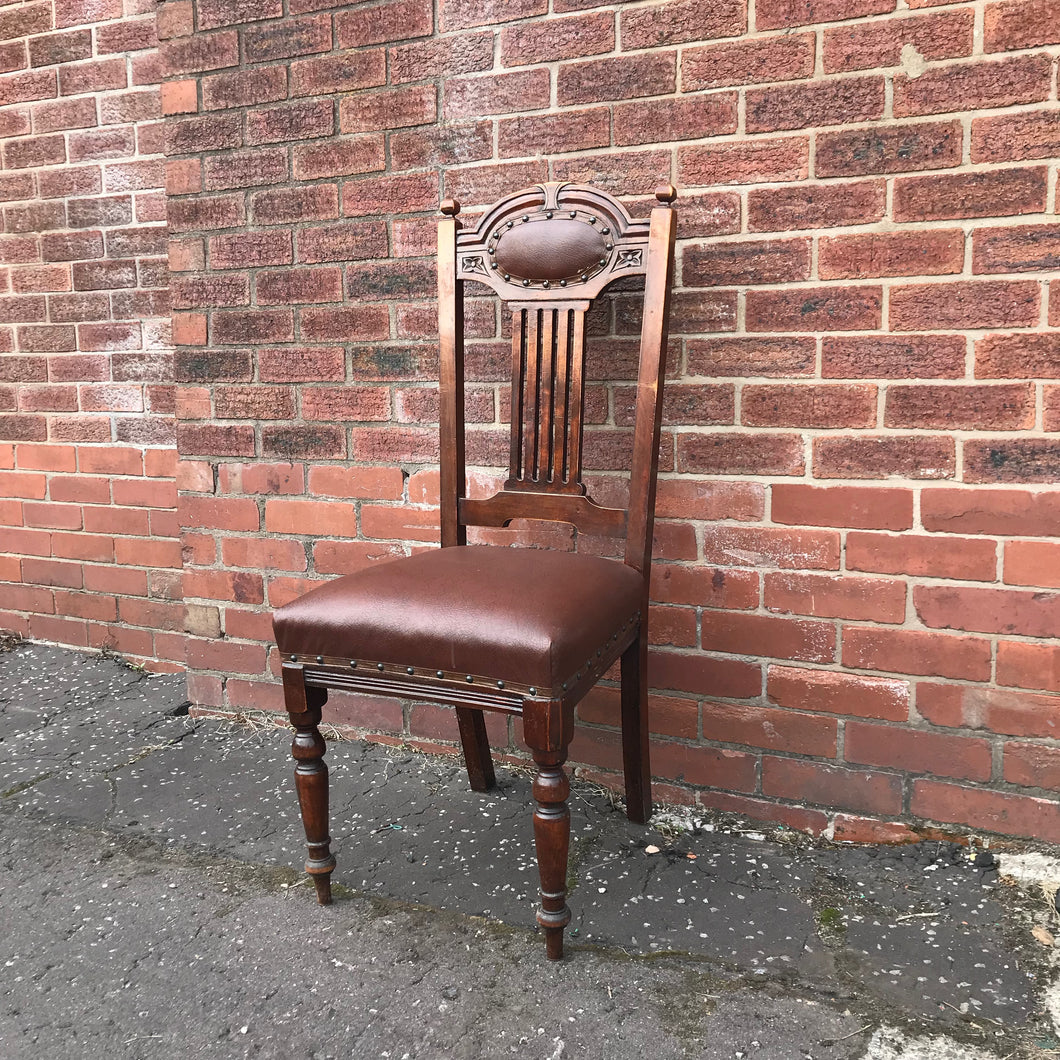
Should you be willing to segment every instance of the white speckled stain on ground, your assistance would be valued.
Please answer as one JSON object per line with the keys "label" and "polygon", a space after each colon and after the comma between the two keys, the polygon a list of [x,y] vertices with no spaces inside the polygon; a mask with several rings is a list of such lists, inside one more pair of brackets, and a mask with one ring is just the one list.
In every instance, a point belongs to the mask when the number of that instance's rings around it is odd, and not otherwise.
{"label": "white speckled stain on ground", "polygon": [[874,1033],[861,1060],[998,1060],[998,1053],[959,1043],[945,1036],[927,1036],[909,1037],[898,1029],[885,1025]]}
{"label": "white speckled stain on ground", "polygon": [[1036,852],[1024,853],[999,853],[995,854],[999,863],[1000,873],[1026,884],[1060,884],[1060,858]]}

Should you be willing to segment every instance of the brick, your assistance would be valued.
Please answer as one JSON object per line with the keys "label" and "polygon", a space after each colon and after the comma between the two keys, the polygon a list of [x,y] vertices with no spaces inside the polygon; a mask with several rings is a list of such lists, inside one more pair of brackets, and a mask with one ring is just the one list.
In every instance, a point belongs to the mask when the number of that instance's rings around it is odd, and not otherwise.
{"label": "brick", "polygon": [[992,759],[990,743],[985,740],[899,727],[876,725],[854,721],[845,725],[844,756],[848,762],[917,773],[927,773],[961,779],[987,781],[991,779]]}
{"label": "brick", "polygon": [[656,8],[626,10],[621,13],[622,47],[626,50],[655,48],[666,45],[701,41],[713,38],[737,36],[747,28],[745,5],[739,0],[725,0],[706,6],[695,0],[668,0]]}
{"label": "brick", "polygon": [[770,284],[809,279],[810,273],[810,241],[806,239],[777,240],[714,242],[709,244],[688,246],[684,251],[682,266],[682,282],[686,287],[699,286]]}
{"label": "brick", "polygon": [[66,161],[66,149],[65,138],[61,135],[45,135],[6,141],[3,145],[3,161],[5,169],[19,169],[58,164]]}
{"label": "brick", "polygon": [[384,170],[385,164],[382,137],[357,137],[340,142],[329,142],[296,146],[293,151],[293,172],[296,179],[303,180],[334,176],[344,176]]}
{"label": "brick", "polygon": [[278,22],[247,26],[243,31],[243,46],[247,61],[253,63],[268,62],[330,51],[332,46],[331,15],[324,13],[301,18],[290,17]]}
{"label": "brick", "polygon": [[813,474],[818,479],[838,478],[871,479],[902,478],[923,479],[953,478],[956,471],[955,442],[949,437],[910,435],[890,435],[879,437],[853,435],[841,437],[815,439],[813,443]]}
{"label": "brick", "polygon": [[747,330],[754,332],[798,331],[842,331],[879,329],[881,321],[882,292],[877,286],[805,288],[774,291],[752,291],[747,293]]}
{"label": "brick", "polygon": [[304,542],[281,539],[226,538],[222,542],[222,560],[228,566],[249,568],[260,570],[305,571],[307,567],[306,548]]}
{"label": "brick", "polygon": [[245,231],[226,235],[209,236],[208,249],[211,268],[221,269],[290,264],[293,260],[291,233],[287,231]]}
{"label": "brick", "polygon": [[979,587],[915,586],[914,591],[914,604],[923,624],[935,628],[954,628],[977,632],[1013,634],[1035,637],[1054,637],[1060,615],[1060,595],[1047,593]]}
{"label": "brick", "polygon": [[241,147],[242,139],[239,115],[215,113],[206,116],[168,121],[165,128],[166,155],[194,154],[202,151]]}
{"label": "brick", "polygon": [[464,33],[452,38],[432,40],[388,49],[391,85],[399,85],[441,75],[452,76],[486,70],[493,67],[494,36],[492,32]]}
{"label": "brick", "polygon": [[894,721],[907,721],[909,710],[909,685],[906,681],[857,675],[825,670],[770,665],[767,669],[767,693],[769,701],[787,709],[818,712]]}
{"label": "brick", "polygon": [[345,375],[345,358],[341,347],[285,347],[277,349],[263,349],[257,354],[259,376],[262,381],[279,382],[296,382],[344,379]]}
{"label": "brick", "polygon": [[213,393],[214,415],[219,419],[293,419],[295,409],[293,394],[286,388],[255,385],[240,387],[216,387]]}
{"label": "brick", "polygon": [[801,475],[804,471],[803,447],[798,435],[757,433],[750,435],[727,433],[695,432],[678,435],[677,466],[678,471],[706,474],[748,474]]}
{"label": "brick", "polygon": [[[539,153],[549,155],[608,146],[611,139],[611,115],[608,108],[601,107],[578,111],[569,111],[558,114],[518,116],[498,122],[499,157],[513,157]],[[409,153],[401,155],[399,169],[426,163],[438,155],[413,155]],[[462,161],[472,161],[490,156],[491,136],[485,136],[486,130],[482,130],[484,151]],[[630,114],[626,121],[627,137],[623,142],[634,142],[627,138],[636,134],[635,115]],[[472,136],[478,136],[480,131],[476,128]],[[394,152],[393,139],[391,145],[392,159]],[[439,144],[434,144],[434,152],[438,150]]]}
{"label": "brick", "polygon": [[371,215],[380,213],[397,214],[436,209],[440,200],[438,176],[433,174],[423,174],[371,177],[344,182],[342,200],[343,214],[349,217]]}
{"label": "brick", "polygon": [[936,335],[912,336],[861,336],[854,338],[826,336],[822,342],[822,377],[827,378],[958,378],[964,375],[966,341],[961,335]]}
{"label": "brick", "polygon": [[173,74],[189,74],[238,65],[238,33],[234,31],[224,31],[218,33],[198,34],[164,41],[161,46],[161,56],[168,71]]}
{"label": "brick", "polygon": [[[452,169],[445,174],[445,197],[454,198],[464,203],[491,203],[514,187],[522,187],[543,181],[547,171],[547,163],[543,159],[531,162],[511,162],[499,164]],[[352,187],[346,184],[347,191]]]}
{"label": "brick", "polygon": [[958,282],[908,285],[892,288],[890,299],[890,323],[892,328],[899,331],[934,330],[950,328],[985,328],[1030,326],[1036,323],[1039,315],[1040,286],[1034,281],[963,281]]}
{"label": "brick", "polygon": [[758,520],[764,513],[764,490],[757,484],[736,482],[663,479],[658,484],[656,511],[658,518]]}
{"label": "brick", "polygon": [[1011,106],[1017,104],[1038,102],[1049,97],[1051,77],[1051,63],[1047,56],[1031,55],[993,62],[959,63],[926,71],[915,79],[902,74],[895,77],[893,110],[896,117]]}
{"label": "brick", "polygon": [[936,275],[961,273],[964,261],[964,232],[959,229],[937,229],[829,237],[820,239],[818,254],[818,274],[821,279],[853,279],[870,277]]}
{"label": "brick", "polygon": [[579,183],[591,183],[596,187],[616,195],[621,195],[631,187],[642,189],[656,186],[661,174],[668,173],[671,163],[670,152],[665,150],[647,150],[599,155],[583,155],[572,158],[554,160],[552,164],[553,174],[557,179]]}
{"label": "brick", "polygon": [[277,18],[283,13],[282,0],[214,0],[200,0],[198,10],[199,30],[208,30],[265,19]]}
{"label": "brick", "polygon": [[836,757],[837,737],[837,724],[835,720],[812,715],[737,704],[705,703],[702,708],[703,728],[712,740],[778,751],[832,758]]}
{"label": "brick", "polygon": [[1060,469],[1060,447],[1053,439],[996,439],[969,441],[965,447],[965,480],[971,483],[1052,483]]}
{"label": "brick", "polygon": [[347,261],[386,256],[386,231],[382,225],[374,222],[345,222],[335,225],[301,228],[298,233],[298,260],[302,262],[315,263],[331,261]]}
{"label": "brick", "polygon": [[355,336],[358,340],[385,339],[389,337],[389,314],[384,306],[345,306],[340,308],[304,310],[301,314],[301,335],[306,341],[347,340]]}
{"label": "brick", "polygon": [[842,184],[803,184],[790,188],[752,190],[748,194],[748,227],[753,231],[781,231],[866,224],[881,219],[885,211],[886,189],[882,182],[864,181]]}
{"label": "brick", "polygon": [[314,269],[285,270],[259,273],[254,280],[257,305],[283,305],[291,303],[335,302],[342,299],[342,277],[339,268],[318,268]]}
{"label": "brick", "polygon": [[735,609],[751,609],[757,606],[759,595],[759,580],[756,572],[691,567],[657,563],[652,572],[652,599],[659,603],[678,604]]}
{"label": "brick", "polygon": [[708,376],[808,376],[814,373],[816,344],[813,339],[796,336],[768,336],[761,338],[739,337],[689,341],[687,345],[688,353],[688,370],[690,374]]}
{"label": "brick", "polygon": [[1060,536],[1060,496],[1053,493],[1031,493],[1026,491],[990,489],[924,489],[921,499],[921,519],[926,530],[953,533],[988,534],[1019,537]]}
{"label": "brick", "polygon": [[1006,782],[1018,785],[1056,790],[1060,787],[1060,750],[1054,747],[1011,742],[1004,745],[1003,775]]}
{"label": "brick", "polygon": [[92,35],[89,29],[49,34],[33,37],[28,40],[30,65],[35,67],[74,62],[90,58],[92,54]]}
{"label": "brick", "polygon": [[[299,494],[304,492],[305,477],[304,468],[299,465],[253,463],[249,464],[225,463],[219,467],[219,488],[225,493],[266,494],[270,495]],[[213,483],[211,474],[210,487]]]}
{"label": "brick", "polygon": [[399,468],[383,467],[376,468],[323,466],[310,469],[309,487],[312,494],[333,497],[352,497],[379,500],[401,500],[403,486],[403,477]]}
{"label": "brick", "polygon": [[443,114],[447,120],[477,118],[492,114],[506,114],[518,111],[538,109],[548,106],[550,89],[548,72],[544,68],[511,73],[491,74],[451,79],[446,82]]}
{"label": "brick", "polygon": [[211,328],[213,341],[219,344],[263,343],[294,340],[293,315],[290,310],[279,310],[252,309],[248,310],[229,310],[216,312],[212,315]]}
{"label": "brick", "polygon": [[[300,101],[249,112],[246,118],[246,144],[253,145],[300,140],[332,135],[334,131],[334,119],[332,102],[322,101]],[[227,143],[218,146],[239,146],[238,140],[234,143]]]}
{"label": "brick", "polygon": [[756,29],[763,30],[833,21],[840,21],[863,16],[888,13],[896,8],[895,0],[763,0],[760,7],[756,6]]}
{"label": "brick", "polygon": [[849,769],[801,760],[762,756],[762,794],[795,800],[799,802],[835,806],[872,813],[896,814],[902,811],[902,781],[897,775]]}
{"label": "brick", "polygon": [[1056,25],[1058,12],[1055,0],[1028,0],[1028,2],[1005,2],[989,4],[986,8],[984,20],[984,49],[988,52],[1008,51],[1048,44],[1060,43],[1060,32]]}
{"label": "brick", "polygon": [[388,44],[430,34],[433,28],[433,12],[430,0],[391,0],[365,11],[355,10],[339,13],[335,19],[338,46],[346,49],[384,43]]}
{"label": "brick", "polygon": [[0,94],[9,103],[19,103],[51,98],[58,96],[56,70],[35,70],[26,72],[19,72],[0,76]]}
{"label": "brick", "polygon": [[946,385],[938,386],[921,385],[892,386],[887,393],[884,421],[887,427],[941,427],[955,429],[1024,429],[1033,425],[1035,400],[1032,386],[1025,384]]}
{"label": "brick", "polygon": [[915,630],[884,629],[867,627],[846,627],[843,635],[842,664],[850,668],[888,671],[901,674],[948,677],[960,680],[985,681],[990,680],[991,660],[991,647],[988,639]]}
{"label": "brick", "polygon": [[[614,106],[614,142],[616,146],[657,143],[661,138],[674,140],[702,138],[735,132],[737,127],[737,103],[735,94],[719,93],[704,97],[630,102]],[[660,130],[666,130],[668,135],[660,135]]]}
{"label": "brick", "polygon": [[251,216],[258,224],[283,224],[292,222],[330,219],[338,216],[338,192],[335,184],[317,184],[306,186],[297,186],[257,192],[251,195]]}
{"label": "brick", "polygon": [[834,526],[868,529],[906,530],[912,526],[913,493],[907,489],[857,486],[830,486],[824,487],[790,484],[777,484],[772,487],[772,517],[774,522],[804,526]]}
{"label": "brick", "polygon": [[335,388],[325,387],[306,388],[302,393],[301,400],[302,417],[307,420],[326,420],[342,422],[357,421],[389,421],[391,412],[389,391],[382,387],[366,387],[344,386]]}
{"label": "brick", "polygon": [[207,110],[243,107],[285,99],[287,95],[287,71],[282,68],[272,67],[220,74],[202,78],[203,107]]}
{"label": "brick", "polygon": [[437,117],[437,93],[434,85],[416,85],[392,89],[384,89],[368,94],[360,94],[340,100],[340,129],[347,133],[365,133],[433,123]]}
{"label": "brick", "polygon": [[1054,644],[999,641],[997,660],[997,684],[1050,691],[1060,691],[1060,653]]}
{"label": "brick", "polygon": [[684,91],[801,79],[812,76],[814,67],[815,41],[813,34],[796,35],[725,43],[684,49],[682,60],[682,86]]}
{"label": "brick", "polygon": [[652,688],[694,692],[709,687],[714,694],[730,698],[750,698],[758,695],[761,690],[761,669],[759,665],[735,659],[715,658],[697,653],[691,654],[673,651],[655,650],[649,656],[649,669]]}
{"label": "brick", "polygon": [[809,160],[808,140],[800,137],[788,137],[682,148],[678,149],[678,175],[682,184],[705,186],[729,184],[804,180],[808,174]]}
{"label": "brick", "polygon": [[133,52],[157,48],[159,41],[156,31],[155,19],[153,12],[142,18],[127,18],[124,22],[96,27],[96,50],[102,54]]}
{"label": "brick", "polygon": [[874,426],[876,417],[876,388],[872,386],[829,384],[793,387],[783,384],[749,385],[743,388],[741,402],[741,422],[746,425],[765,426],[822,427],[829,428]]}
{"label": "brick", "polygon": [[470,28],[482,25],[490,25],[546,13],[548,9],[548,0],[442,0],[440,7],[440,29],[446,32]]}
{"label": "brick", "polygon": [[714,526],[705,531],[703,557],[705,562],[746,567],[771,566],[783,569],[839,569],[839,535],[831,531],[761,527]]}
{"label": "brick", "polygon": [[187,648],[187,660],[189,667],[219,671],[226,674],[231,673],[257,674],[263,672],[266,662],[266,651],[264,646],[251,643],[242,643],[225,640],[201,640],[197,638],[189,638]]}
{"label": "brick", "polygon": [[181,455],[242,456],[247,457],[255,455],[255,441],[253,426],[213,425],[203,425],[177,424],[177,445]]}
{"label": "brick", "polygon": [[676,62],[674,52],[660,52],[633,56],[629,55],[561,64],[557,74],[557,101],[560,106],[566,106],[673,93],[676,88]]}
{"label": "brick", "polygon": [[910,46],[925,60],[940,60],[972,55],[974,15],[970,9],[901,18],[896,18],[824,30],[823,57],[824,68],[827,73],[839,71],[846,72],[883,67],[899,67],[902,63],[903,50]]}
{"label": "brick", "polygon": [[948,122],[904,123],[878,125],[865,129],[818,133],[815,160],[815,172],[818,177],[856,176],[948,168],[961,163],[962,129],[958,120]]}
{"label": "brick", "polygon": [[1060,114],[1055,111],[1044,111],[975,118],[972,123],[971,156],[972,162],[1018,161],[1039,158],[1051,159],[1060,151]]}
{"label": "brick", "polygon": [[295,427],[268,426],[262,429],[262,455],[288,460],[303,459],[345,459],[347,455],[346,433],[343,428],[324,425]]}
{"label": "brick", "polygon": [[1047,193],[1047,172],[1042,166],[1029,169],[1011,169],[995,172],[953,174],[900,178],[895,181],[893,208],[894,219],[898,221],[924,221],[971,217],[991,217],[1044,212]]}
{"label": "brick", "polygon": [[338,92],[349,92],[384,84],[386,79],[385,68],[385,56],[382,48],[368,51],[357,51],[318,58],[301,59],[290,65],[290,95],[295,96],[307,96]]}
{"label": "brick", "polygon": [[504,66],[523,66],[588,56],[613,51],[615,44],[615,16],[608,11],[535,22],[526,22],[502,28],[500,35],[501,61]]}
{"label": "brick", "polygon": [[904,620],[906,591],[904,581],[817,574],[777,573],[766,573],[764,580],[764,605],[769,611],[810,615],[819,618],[836,618],[897,624]]}
{"label": "brick", "polygon": [[754,133],[846,124],[875,120],[883,116],[884,104],[884,83],[882,78],[863,77],[804,84],[796,84],[747,90],[746,131]]}
{"label": "brick", "polygon": [[[972,269],[976,273],[1049,271],[1060,268],[1060,225],[1028,225],[1011,228],[993,228],[973,234]],[[1048,336],[1024,336],[1029,340]]]}
{"label": "brick", "polygon": [[1004,582],[1011,584],[1060,588],[1060,546],[1052,542],[1030,541],[1006,541],[1004,553]]}
{"label": "brick", "polygon": [[943,783],[923,778],[914,782],[910,805],[911,812],[921,817],[938,821],[970,825],[976,829],[1030,837],[1054,843],[1060,836],[1060,815],[1056,801]]}

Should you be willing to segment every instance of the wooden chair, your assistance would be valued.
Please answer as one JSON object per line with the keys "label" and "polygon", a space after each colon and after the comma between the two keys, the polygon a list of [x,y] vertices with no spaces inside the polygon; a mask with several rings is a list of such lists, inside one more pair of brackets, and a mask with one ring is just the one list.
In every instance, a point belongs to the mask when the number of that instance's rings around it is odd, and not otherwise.
{"label": "wooden chair", "polygon": [[[463,231],[454,200],[442,203],[438,242],[440,342],[440,548],[399,559],[329,582],[275,612],[286,707],[295,731],[296,782],[309,850],[307,865],[321,905],[331,902],[330,875],[335,866],[328,831],[328,774],[319,726],[328,688],[453,704],[472,789],[487,791],[496,783],[482,710],[522,716],[524,737],[536,763],[534,829],[541,884],[541,907],[537,914],[551,960],[562,958],[564,929],[571,917],[565,898],[570,823],[565,763],[576,705],[613,663],[620,658],[623,755],[628,818],[643,823],[651,816],[646,677],[648,590],[675,225],[672,186],[659,187],[649,221],[633,220],[615,198],[586,186],[550,182],[509,195],[487,210],[473,230]],[[589,498],[582,478],[585,318],[591,302],[610,282],[640,273],[646,277],[628,510],[601,506]],[[513,344],[510,470],[502,490],[486,500],[465,497],[463,293],[468,280],[489,286],[511,307]],[[501,527],[524,517],[573,523],[580,532],[624,537],[624,562],[577,553],[466,544],[468,526]]]}

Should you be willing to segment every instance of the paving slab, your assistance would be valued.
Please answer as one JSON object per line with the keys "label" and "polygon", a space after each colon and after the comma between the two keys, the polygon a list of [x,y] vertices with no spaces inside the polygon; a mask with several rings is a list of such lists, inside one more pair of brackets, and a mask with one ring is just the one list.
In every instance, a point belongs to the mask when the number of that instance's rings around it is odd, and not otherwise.
{"label": "paving slab", "polygon": [[1055,993],[1054,953],[1030,932],[1055,927],[1058,914],[1031,882],[1018,886],[953,842],[899,848],[841,846],[719,815],[659,814],[652,829],[630,824],[609,792],[576,781],[572,795],[571,924],[566,961],[550,964],[532,927],[537,888],[529,774],[502,768],[497,792],[472,793],[459,760],[359,742],[330,742],[336,900],[330,909],[317,907],[301,872],[304,850],[285,731],[189,717],[181,678],[149,676],[112,658],[39,645],[24,645],[0,658],[0,915],[8,931],[0,950],[0,1057],[170,1057],[176,1045],[202,1056],[587,1057],[668,1056],[791,1058],[1060,1057],[1060,1041],[1048,1011]]}

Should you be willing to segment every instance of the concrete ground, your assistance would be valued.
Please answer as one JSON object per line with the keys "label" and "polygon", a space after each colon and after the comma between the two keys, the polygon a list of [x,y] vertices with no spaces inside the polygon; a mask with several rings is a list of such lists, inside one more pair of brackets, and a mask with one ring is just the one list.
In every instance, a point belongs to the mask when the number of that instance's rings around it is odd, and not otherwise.
{"label": "concrete ground", "polygon": [[711,1058],[774,1060],[975,1060],[1060,1057],[1060,994],[1054,960],[1056,862],[1007,845],[999,861],[944,842],[897,848],[842,847],[728,818],[658,814],[649,830],[629,824],[604,791],[575,783],[568,956],[549,964],[533,925],[536,885],[528,776],[501,769],[501,790],[486,796],[471,793],[458,761],[345,741],[331,744],[332,827],[339,864],[334,906],[319,908],[301,872],[303,848],[285,732],[188,717],[181,678],[143,674],[113,658],[38,645],[20,645],[0,657],[0,1060],[193,1057],[341,1058]]}

